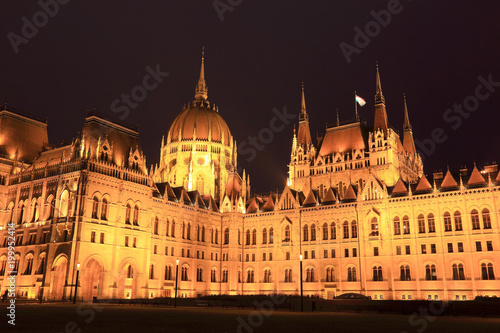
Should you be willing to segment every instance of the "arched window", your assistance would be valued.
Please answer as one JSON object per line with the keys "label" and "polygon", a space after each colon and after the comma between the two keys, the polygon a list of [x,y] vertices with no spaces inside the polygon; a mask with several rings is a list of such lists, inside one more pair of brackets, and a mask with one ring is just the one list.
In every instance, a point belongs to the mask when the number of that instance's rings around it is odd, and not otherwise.
{"label": "arched window", "polygon": [[134,209],[134,213],[133,220],[134,225],[138,226],[139,225],[138,221],[139,217],[139,209],[138,205],[135,205]]}
{"label": "arched window", "polygon": [[267,230],[265,227],[262,232],[262,244],[267,244]]}
{"label": "arched window", "polygon": [[336,239],[336,225],[333,221],[330,225],[330,239]]}
{"label": "arched window", "polygon": [[102,202],[101,213],[101,219],[103,220],[107,220],[108,212],[108,203],[107,199],[103,198]]}
{"label": "arched window", "polygon": [[171,237],[175,237],[175,221],[172,221],[171,233]]}
{"label": "arched window", "polygon": [[149,279],[154,279],[154,266],[152,263],[150,266],[149,277]]}
{"label": "arched window", "polygon": [[159,234],[159,222],[158,217],[155,217],[154,226],[154,234],[157,235]]}
{"label": "arched window", "polygon": [[61,198],[59,212],[59,216],[62,217],[66,217],[70,215],[71,208],[72,204],[68,190],[64,190],[61,196]]}
{"label": "arched window", "polygon": [[172,267],[168,265],[166,265],[165,268],[165,274],[164,279],[167,280],[172,280]]}
{"label": "arched window", "polygon": [[343,224],[343,237],[344,239],[349,238],[349,228],[348,223],[346,220]]}
{"label": "arched window", "polygon": [[323,240],[328,240],[328,227],[327,223],[324,223],[322,228],[323,236]]}
{"label": "arched window", "polygon": [[199,194],[204,194],[204,179],[202,175],[203,174],[199,174],[196,179],[196,189],[201,193]]}
{"label": "arched window", "polygon": [[284,242],[289,242],[291,237],[290,232],[290,227],[288,224],[285,228],[285,235]]}
{"label": "arched window", "polygon": [[215,234],[214,238],[215,238],[214,240],[215,244],[218,244],[218,230],[219,229],[215,228]]}
{"label": "arched window", "polygon": [[401,234],[400,221],[399,217],[395,217],[394,220],[394,235],[399,235]]}
{"label": "arched window", "polygon": [[401,265],[400,268],[400,281],[411,281],[410,266],[408,265]]}
{"label": "arched window", "polygon": [[247,271],[247,281],[245,282],[250,283],[254,283],[254,271],[250,269],[250,270]]}
{"label": "arched window", "polygon": [[316,241],[316,229],[315,224],[312,224],[311,227],[311,241]]}
{"label": "arched window", "polygon": [[462,231],[462,222],[461,215],[459,211],[455,211],[454,213],[455,231]]}
{"label": "arched window", "polygon": [[382,268],[381,266],[374,266],[373,269],[373,281],[383,281]]}
{"label": "arched window", "polygon": [[436,267],[433,263],[432,265],[427,264],[425,267],[426,272],[425,279],[426,280],[430,281],[433,280],[437,280]]}
{"label": "arched window", "polygon": [[130,279],[133,278],[133,269],[131,265],[129,264],[126,271],[127,272],[126,277]]}
{"label": "arched window", "polygon": [[184,221],[181,225],[181,238],[184,239],[185,239],[185,225]]}
{"label": "arched window", "polygon": [[33,258],[32,254],[30,254],[25,257],[25,269],[23,275],[31,275],[32,271],[33,263]]}
{"label": "arched window", "polygon": [[256,245],[257,239],[257,233],[256,229],[253,229],[252,232],[252,245]]}
{"label": "arched window", "polygon": [[404,216],[403,219],[403,233],[406,234],[410,234],[410,227],[409,218],[408,216]]}
{"label": "arched window", "polygon": [[428,225],[428,232],[430,233],[434,233],[435,231],[435,222],[434,215],[431,213],[429,213],[427,217]]}
{"label": "arched window", "polygon": [[356,272],[356,268],[354,267],[350,267],[347,269],[348,277],[348,282],[353,282],[357,281]]}
{"label": "arched window", "polygon": [[424,233],[426,232],[425,227],[425,219],[423,214],[420,214],[417,219],[418,221],[419,234],[420,233]]}
{"label": "arched window", "polygon": [[491,220],[489,210],[486,208],[485,207],[482,211],[483,227],[485,229],[491,229]]}
{"label": "arched window", "polygon": [[131,224],[131,208],[130,204],[127,203],[126,207],[126,211],[125,220],[126,224]]}
{"label": "arched window", "polygon": [[251,241],[251,238],[250,231],[251,230],[247,229],[246,234],[246,245],[250,245]]}
{"label": "arched window", "polygon": [[262,282],[266,283],[270,283],[271,281],[271,270],[269,269],[265,269],[264,272],[264,281]]}
{"label": "arched window", "polygon": [[452,230],[451,221],[451,216],[449,212],[445,212],[444,215],[444,223],[445,231],[450,231]]}
{"label": "arched window", "polygon": [[273,244],[274,240],[274,232],[273,228],[270,228],[269,231],[269,244]]}
{"label": "arched window", "polygon": [[327,267],[326,272],[325,282],[333,282],[335,281],[334,272],[334,268],[332,267]]}
{"label": "arched window", "polygon": [[37,199],[34,199],[32,203],[31,210],[32,211],[31,222],[35,222],[38,221],[39,214],[38,207],[38,203]]}
{"label": "arched window", "polygon": [[224,244],[229,244],[229,228],[226,228],[224,231]]}
{"label": "arched window", "polygon": [[201,268],[197,268],[197,282],[203,282],[203,269]]}
{"label": "arched window", "polygon": [[216,274],[217,270],[216,269],[212,269],[211,272],[211,282],[217,282],[216,279]]}
{"label": "arched window", "polygon": [[23,201],[19,202],[18,207],[18,224],[22,224],[23,222],[24,205]]}
{"label": "arched window", "polygon": [[97,219],[98,213],[98,211],[99,201],[97,197],[94,197],[93,201],[92,210],[92,218]]}
{"label": "arched window", "polygon": [[473,209],[470,214],[471,216],[471,220],[472,228],[473,230],[477,230],[480,229],[480,224],[478,211],[475,209]]}
{"label": "arched window", "polygon": [[309,240],[308,237],[308,227],[309,226],[305,225],[303,227],[303,241],[307,241]]}
{"label": "arched window", "polygon": [[181,276],[181,281],[188,281],[188,268],[186,267],[182,267]]}
{"label": "arched window", "polygon": [[351,238],[357,238],[357,223],[354,219],[351,223]]}
{"label": "arched window", "polygon": [[456,263],[452,265],[453,280],[465,280],[464,267],[462,263],[456,264]]}
{"label": "arched window", "polygon": [[495,280],[495,278],[493,268],[493,264],[491,263],[485,264],[487,263],[482,263],[481,266],[481,270],[482,280]]}
{"label": "arched window", "polygon": [[167,219],[166,224],[166,236],[169,236],[170,232],[169,227],[170,229],[170,223],[169,219]]}
{"label": "arched window", "polygon": [[292,270],[290,269],[285,269],[285,275],[284,282],[288,283],[291,282],[292,282]]}
{"label": "arched window", "polygon": [[[35,274],[44,274],[46,261],[46,257],[45,253],[42,253],[39,257],[39,265],[37,270]],[[4,275],[1,272],[0,271],[0,276]]]}
{"label": "arched window", "polygon": [[190,234],[191,236],[191,226],[189,222],[187,225],[186,239],[190,240],[191,239]]}
{"label": "arched window", "polygon": [[238,229],[238,245],[241,245],[241,231],[242,230]]}
{"label": "arched window", "polygon": [[378,219],[375,217],[374,217],[371,219],[371,231],[370,236],[379,236],[379,235]]}
{"label": "arched window", "polygon": [[204,242],[205,242],[205,226],[202,226],[201,237],[201,241]]}
{"label": "arched window", "polygon": [[304,282],[314,282],[314,268],[308,268],[306,271],[306,281]]}

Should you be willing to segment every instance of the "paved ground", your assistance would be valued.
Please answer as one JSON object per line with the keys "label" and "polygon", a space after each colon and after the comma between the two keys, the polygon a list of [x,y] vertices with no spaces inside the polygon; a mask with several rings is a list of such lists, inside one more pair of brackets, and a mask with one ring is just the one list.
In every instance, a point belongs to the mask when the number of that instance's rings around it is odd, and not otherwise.
{"label": "paved ground", "polygon": [[43,304],[19,305],[16,310],[16,327],[7,324],[5,303],[0,303],[0,332],[161,332],[271,332],[275,333],[290,332],[422,332],[500,332],[500,318],[456,317],[431,317],[362,313],[333,313],[329,312],[299,313],[284,311],[277,311],[270,313],[262,313],[251,310],[213,309],[201,308],[166,308],[158,307],[79,304]]}

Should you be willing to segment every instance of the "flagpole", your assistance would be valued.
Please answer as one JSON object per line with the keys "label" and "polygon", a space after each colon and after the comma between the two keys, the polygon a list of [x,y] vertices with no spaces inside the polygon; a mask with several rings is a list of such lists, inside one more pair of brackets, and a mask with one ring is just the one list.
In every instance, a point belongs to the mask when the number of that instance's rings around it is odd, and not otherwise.
{"label": "flagpole", "polygon": [[355,93],[355,117],[357,122],[358,118],[357,105],[356,97],[357,96],[356,94],[356,90]]}

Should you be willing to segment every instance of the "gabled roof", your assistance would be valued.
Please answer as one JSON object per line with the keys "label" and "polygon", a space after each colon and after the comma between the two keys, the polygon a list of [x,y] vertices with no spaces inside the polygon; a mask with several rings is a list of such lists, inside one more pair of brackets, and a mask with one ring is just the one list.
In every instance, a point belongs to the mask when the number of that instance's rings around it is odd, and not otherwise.
{"label": "gabled roof", "polygon": [[368,131],[362,121],[348,124],[327,129],[319,149],[319,155],[323,156],[338,152],[343,153],[358,149],[366,149],[368,146]]}
{"label": "gabled roof", "polygon": [[302,206],[307,207],[315,206],[317,203],[316,196],[317,198],[317,191],[311,189],[309,192],[309,193],[303,203]]}
{"label": "gabled roof", "polygon": [[441,188],[444,189],[450,189],[459,187],[457,182],[454,178],[449,170],[448,170],[442,182],[441,183]]}
{"label": "gabled roof", "polygon": [[394,196],[401,196],[408,195],[408,189],[407,187],[401,178],[400,177],[393,189],[391,195]]}
{"label": "gabled roof", "polygon": [[486,181],[482,175],[479,171],[475,165],[474,168],[468,180],[467,184],[470,188],[470,186],[474,187],[484,185],[486,185]]}
{"label": "gabled roof", "polygon": [[329,204],[336,203],[337,199],[336,192],[331,186],[327,191],[326,195],[323,197],[322,204]]}
{"label": "gabled roof", "polygon": [[275,208],[274,200],[273,195],[269,195],[269,196],[266,202],[262,208],[262,211],[266,212],[269,211],[273,211]]}
{"label": "gabled roof", "polygon": [[249,205],[247,206],[246,211],[248,213],[255,213],[259,211],[259,204],[257,202],[256,197],[252,198]]}
{"label": "gabled roof", "polygon": [[417,186],[415,192],[420,193],[431,191],[433,190],[432,186],[429,182],[424,174],[419,181]]}
{"label": "gabled roof", "polygon": [[210,211],[217,212],[219,211],[219,209],[215,201],[211,195],[204,195],[203,198],[204,203],[205,201],[205,205]]}
{"label": "gabled roof", "polygon": [[350,201],[356,201],[357,199],[357,193],[356,195],[357,190],[355,188],[352,184],[350,184],[346,191],[342,200],[343,201],[345,202]]}

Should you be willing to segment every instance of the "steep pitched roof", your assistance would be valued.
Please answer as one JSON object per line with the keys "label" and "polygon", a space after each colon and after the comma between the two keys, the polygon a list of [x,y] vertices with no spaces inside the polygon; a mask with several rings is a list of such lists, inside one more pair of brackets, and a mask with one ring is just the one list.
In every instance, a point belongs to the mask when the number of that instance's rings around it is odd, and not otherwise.
{"label": "steep pitched roof", "polygon": [[248,213],[255,213],[259,211],[259,204],[257,202],[256,197],[252,198],[249,205],[247,206],[246,211]]}
{"label": "steep pitched roof", "polygon": [[275,208],[274,200],[273,195],[269,195],[269,196],[266,202],[262,208],[262,211],[273,211]]}
{"label": "steep pitched roof", "polygon": [[315,206],[317,203],[315,190],[313,190],[311,189],[308,194],[306,198],[303,203],[303,206],[306,207]]}
{"label": "steep pitched roof", "polygon": [[441,188],[445,189],[449,189],[458,187],[458,184],[454,178],[449,170],[448,170],[441,184]]}
{"label": "steep pitched roof", "polygon": [[327,192],[325,196],[323,197],[322,204],[329,204],[336,203],[337,199],[336,195],[335,194],[334,189],[331,187],[330,187]]}
{"label": "steep pitched roof", "polygon": [[470,186],[477,186],[486,185],[486,181],[482,175],[479,171],[475,165],[474,168],[468,180],[467,185]]}
{"label": "steep pitched roof", "polygon": [[432,186],[424,174],[419,181],[415,191],[418,193],[424,192],[431,191],[433,190]]}
{"label": "steep pitched roof", "polygon": [[353,185],[351,184],[350,184],[346,191],[342,200],[345,202],[346,201],[353,201],[357,200],[357,197],[355,189]]}
{"label": "steep pitched roof", "polygon": [[393,189],[391,195],[394,196],[398,196],[407,195],[408,193],[408,189],[405,184],[401,178],[400,177]]}

